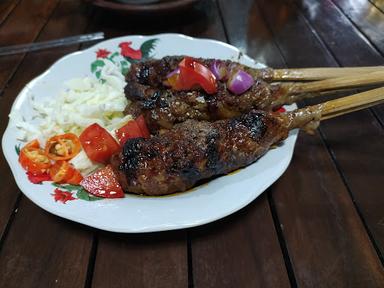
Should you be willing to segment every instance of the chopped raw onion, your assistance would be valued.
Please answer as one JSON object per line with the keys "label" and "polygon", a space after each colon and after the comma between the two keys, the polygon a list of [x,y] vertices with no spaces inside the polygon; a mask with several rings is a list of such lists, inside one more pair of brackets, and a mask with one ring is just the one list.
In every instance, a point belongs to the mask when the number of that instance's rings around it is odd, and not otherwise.
{"label": "chopped raw onion", "polygon": [[177,76],[180,72],[180,68],[177,68],[171,72],[167,74],[166,78],[167,79],[163,81],[163,85],[167,87],[171,87],[173,83]]}
{"label": "chopped raw onion", "polygon": [[233,93],[237,95],[241,94],[248,90],[254,83],[254,80],[252,76],[246,72],[242,70],[235,70],[237,71],[233,71],[233,73],[229,78],[227,82],[227,88]]}
{"label": "chopped raw onion", "polygon": [[171,72],[169,74],[168,73],[166,77],[167,79],[175,75],[180,73],[180,68],[177,68]]}
{"label": "chopped raw onion", "polygon": [[226,80],[227,75],[228,73],[227,68],[224,62],[219,60],[215,60],[211,65],[210,69],[215,76],[217,80]]}

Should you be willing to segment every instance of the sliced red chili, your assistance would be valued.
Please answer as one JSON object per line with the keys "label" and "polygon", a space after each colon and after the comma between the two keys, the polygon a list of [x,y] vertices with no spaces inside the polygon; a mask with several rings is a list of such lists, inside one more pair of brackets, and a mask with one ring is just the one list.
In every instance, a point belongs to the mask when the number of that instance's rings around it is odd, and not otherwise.
{"label": "sliced red chili", "polygon": [[52,137],[46,142],[45,152],[48,157],[53,160],[67,160],[71,159],[77,155],[81,151],[81,146],[79,138],[75,134],[71,133],[65,133],[67,134],[57,135]]}
{"label": "sliced red chili", "polygon": [[38,175],[43,174],[47,172],[51,165],[50,159],[46,156],[44,150],[40,148],[40,144],[37,140],[33,140],[24,146],[21,150],[19,156],[19,162],[24,169],[28,172],[33,173],[31,174]]}

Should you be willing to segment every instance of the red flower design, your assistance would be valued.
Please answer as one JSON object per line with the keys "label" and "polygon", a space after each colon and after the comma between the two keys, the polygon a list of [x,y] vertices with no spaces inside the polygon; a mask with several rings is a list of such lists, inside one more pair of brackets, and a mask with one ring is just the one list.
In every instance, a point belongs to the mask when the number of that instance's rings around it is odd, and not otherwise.
{"label": "red flower design", "polygon": [[73,193],[60,190],[61,189],[56,188],[54,191],[55,193],[50,195],[54,196],[54,200],[57,202],[58,201],[62,202],[64,205],[68,201],[76,200],[78,198],[74,198],[72,195]]}
{"label": "red flower design", "polygon": [[136,50],[130,47],[132,43],[131,41],[127,42],[122,42],[118,45],[121,49],[121,54],[122,56],[131,58],[136,60],[140,60],[142,57],[142,53],[140,49],[138,50]]}
{"label": "red flower design", "polygon": [[51,178],[49,174],[47,173],[42,174],[38,175],[35,175],[29,172],[26,172],[27,176],[30,182],[34,184],[40,184],[44,181],[51,181]]}
{"label": "red flower design", "polygon": [[100,49],[96,51],[96,57],[99,58],[106,58],[111,52],[105,49]]}

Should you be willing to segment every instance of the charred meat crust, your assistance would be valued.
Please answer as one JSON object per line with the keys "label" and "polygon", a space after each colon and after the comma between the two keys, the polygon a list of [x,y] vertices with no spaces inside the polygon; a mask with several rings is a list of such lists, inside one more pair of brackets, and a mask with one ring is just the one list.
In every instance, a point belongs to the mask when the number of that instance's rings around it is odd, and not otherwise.
{"label": "charred meat crust", "polygon": [[[133,64],[129,72],[126,77],[127,84],[125,88],[126,97],[132,101],[133,105],[127,107],[125,113],[136,116],[143,114],[151,131],[154,133],[161,128],[170,129],[174,124],[182,122],[188,119],[205,120],[211,120],[226,119],[237,116],[253,109],[272,110],[272,104],[279,96],[279,91],[264,81],[257,78],[252,88],[240,95],[234,95],[227,89],[224,83],[218,82],[218,89],[217,93],[210,95],[201,90],[185,91],[175,91],[165,88],[162,83],[168,73],[176,69],[183,56],[169,56],[158,60],[150,60]],[[227,60],[223,62],[229,67],[245,68],[243,65],[233,62]],[[199,58],[198,60],[208,67],[216,59],[203,59]],[[268,69],[259,71],[266,77]]]}
{"label": "charred meat crust", "polygon": [[182,122],[188,119],[203,120],[211,121],[235,117],[254,109],[268,110],[268,108],[278,95],[272,95],[268,85],[262,81],[257,81],[251,88],[251,89],[240,95],[234,95],[228,92],[224,84],[219,83],[217,93],[213,95],[209,95],[203,91],[173,91],[169,89],[159,89],[151,91],[152,95],[141,101],[134,101],[131,105],[127,107],[125,113],[135,115],[143,114],[151,131],[155,133],[160,127],[170,129],[174,124]]}
{"label": "charred meat crust", "polygon": [[[156,88],[163,87],[163,82],[169,73],[176,69],[185,56],[167,56],[160,59],[152,59],[132,64],[130,70],[126,76],[126,81],[132,85],[136,84],[149,87]],[[254,69],[244,65],[228,60],[219,60],[223,62],[228,70],[237,69],[241,69],[247,71],[252,71],[252,74],[256,77],[267,81],[272,79],[273,75],[273,70],[269,68],[259,69]],[[210,67],[217,59],[196,58],[197,61],[203,64],[207,67]],[[144,94],[139,95],[135,93],[131,93],[126,96],[136,99],[136,97],[143,98]]]}
{"label": "charred meat crust", "polygon": [[254,162],[268,150],[270,146],[286,138],[289,133],[284,125],[272,113],[254,110],[237,118],[212,122],[189,120],[183,123],[175,125],[173,129],[160,136],[156,136],[149,139],[133,139],[127,141],[122,152],[113,156],[112,164],[119,177],[120,183],[125,191],[133,193],[151,195],[161,195],[168,194],[189,189],[199,181],[217,175],[225,174]]}

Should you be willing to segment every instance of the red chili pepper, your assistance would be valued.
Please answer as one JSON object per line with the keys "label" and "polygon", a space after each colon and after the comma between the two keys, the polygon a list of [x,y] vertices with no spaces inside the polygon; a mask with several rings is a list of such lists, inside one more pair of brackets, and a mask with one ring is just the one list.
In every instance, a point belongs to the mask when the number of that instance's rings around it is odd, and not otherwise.
{"label": "red chili pepper", "polygon": [[26,172],[27,176],[30,182],[34,184],[40,184],[45,181],[50,181],[52,180],[49,174],[50,173],[45,173],[37,175],[34,174],[30,172]]}
{"label": "red chili pepper", "polygon": [[25,170],[35,175],[43,174],[47,172],[51,165],[50,159],[45,155],[44,150],[40,148],[40,144],[37,140],[33,140],[25,145],[20,152],[18,161]]}

